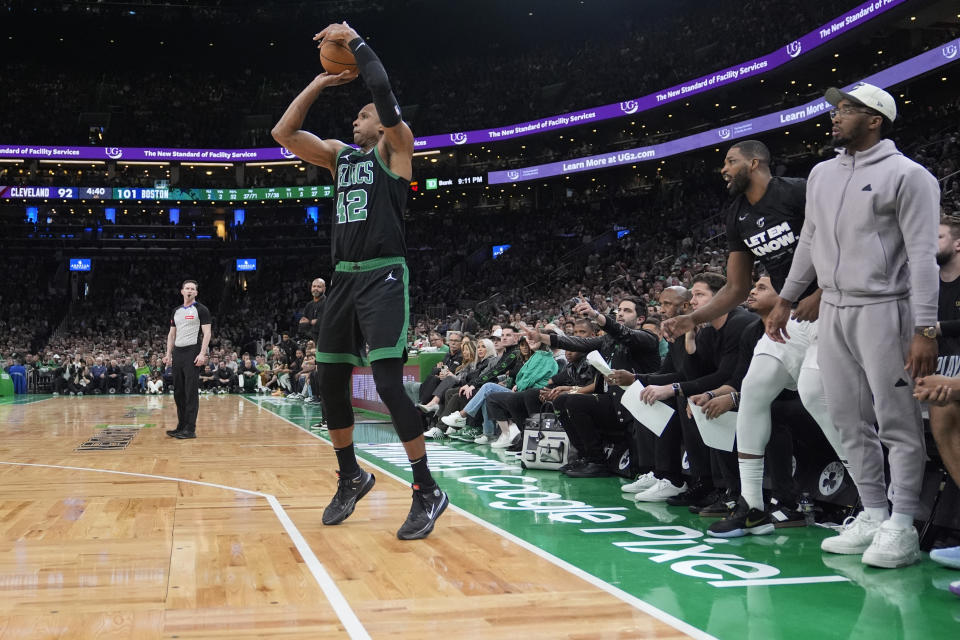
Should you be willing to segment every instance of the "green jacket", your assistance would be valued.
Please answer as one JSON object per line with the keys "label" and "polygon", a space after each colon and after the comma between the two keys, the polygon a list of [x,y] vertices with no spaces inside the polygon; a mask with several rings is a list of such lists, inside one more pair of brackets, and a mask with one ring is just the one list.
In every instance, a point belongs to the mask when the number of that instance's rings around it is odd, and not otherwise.
{"label": "green jacket", "polygon": [[522,367],[517,375],[516,382],[517,392],[532,388],[542,388],[546,386],[552,376],[558,372],[558,366],[550,350],[536,350]]}

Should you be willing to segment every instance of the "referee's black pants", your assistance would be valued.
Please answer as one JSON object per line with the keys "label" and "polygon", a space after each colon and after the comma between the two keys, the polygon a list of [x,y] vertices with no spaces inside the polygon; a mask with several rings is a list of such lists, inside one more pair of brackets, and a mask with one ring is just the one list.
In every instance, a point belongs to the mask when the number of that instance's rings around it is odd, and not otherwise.
{"label": "referee's black pants", "polygon": [[200,345],[185,347],[175,347],[173,353],[173,374],[174,396],[177,409],[178,420],[177,429],[183,431],[192,433],[196,431],[196,423],[199,406],[199,376],[200,368],[194,364],[196,358],[200,353]]}

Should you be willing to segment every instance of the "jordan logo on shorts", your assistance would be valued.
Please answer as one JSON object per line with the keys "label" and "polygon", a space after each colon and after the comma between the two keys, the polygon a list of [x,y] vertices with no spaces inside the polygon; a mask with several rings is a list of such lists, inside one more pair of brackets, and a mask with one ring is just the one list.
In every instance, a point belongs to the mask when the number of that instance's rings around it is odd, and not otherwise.
{"label": "jordan logo on shorts", "polygon": [[398,279],[393,275],[393,271],[392,270],[390,271],[385,279],[385,282],[394,281]]}

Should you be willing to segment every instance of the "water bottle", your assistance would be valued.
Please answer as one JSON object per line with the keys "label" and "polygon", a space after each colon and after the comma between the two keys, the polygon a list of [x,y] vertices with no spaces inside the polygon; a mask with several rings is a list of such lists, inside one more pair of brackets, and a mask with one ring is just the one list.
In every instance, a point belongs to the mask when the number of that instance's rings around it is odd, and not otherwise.
{"label": "water bottle", "polygon": [[798,504],[798,510],[803,514],[807,527],[815,524],[814,504],[808,492],[803,492]]}

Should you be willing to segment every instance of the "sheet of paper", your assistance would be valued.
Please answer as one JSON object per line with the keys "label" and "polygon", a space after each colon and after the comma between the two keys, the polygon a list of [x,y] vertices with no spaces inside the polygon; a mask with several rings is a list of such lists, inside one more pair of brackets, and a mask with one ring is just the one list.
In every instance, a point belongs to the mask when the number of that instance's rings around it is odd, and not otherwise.
{"label": "sheet of paper", "polygon": [[737,412],[729,411],[711,420],[707,418],[702,408],[688,401],[690,407],[699,431],[705,444],[710,447],[728,452],[733,451],[736,433]]}
{"label": "sheet of paper", "polygon": [[639,382],[635,382],[627,388],[621,399],[621,404],[643,425],[659,437],[674,413],[674,409],[662,402],[658,401],[651,405],[647,404],[641,400],[641,393],[645,387]]}
{"label": "sheet of paper", "polygon": [[595,350],[588,353],[586,357],[588,363],[600,372],[604,376],[608,376],[612,371],[598,351]]}

